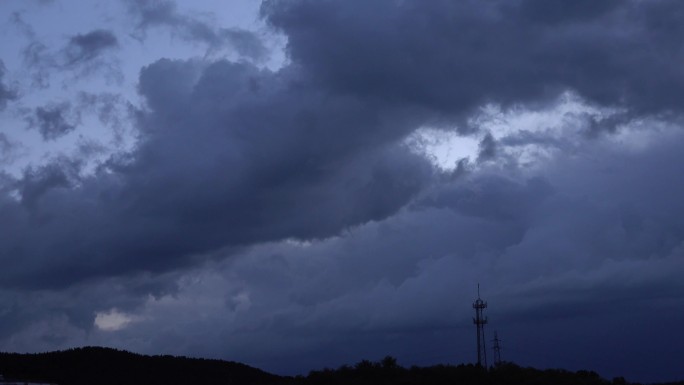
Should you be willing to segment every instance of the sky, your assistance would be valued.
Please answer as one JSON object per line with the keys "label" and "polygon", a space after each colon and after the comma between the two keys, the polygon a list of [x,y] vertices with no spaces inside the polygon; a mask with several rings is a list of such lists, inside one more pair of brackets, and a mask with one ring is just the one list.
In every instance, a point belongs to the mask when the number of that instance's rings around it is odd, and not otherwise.
{"label": "sky", "polygon": [[394,356],[402,366],[471,363],[477,359],[472,303],[479,295],[488,302],[486,340],[498,332],[504,360],[535,367],[595,370],[603,376],[646,382],[683,380],[681,345],[684,339],[684,151],[684,3],[678,0],[374,0],[194,0],[2,0],[0,12],[0,351],[39,352],[89,345],[107,346],[147,354],[167,354],[235,360],[278,374],[304,374],[311,370]]}

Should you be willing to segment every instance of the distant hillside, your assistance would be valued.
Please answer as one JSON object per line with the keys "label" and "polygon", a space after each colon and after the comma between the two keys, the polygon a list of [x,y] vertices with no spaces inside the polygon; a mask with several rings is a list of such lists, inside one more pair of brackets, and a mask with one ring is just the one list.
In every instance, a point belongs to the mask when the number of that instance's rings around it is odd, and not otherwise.
{"label": "distant hillside", "polygon": [[92,347],[85,347],[56,352],[33,354],[0,353],[0,373],[8,380],[17,380],[55,383],[61,385],[128,385],[143,384],[147,385],[200,384],[232,384],[239,385],[274,384],[280,382],[282,378],[243,364],[226,361],[167,356],[146,356],[108,348]]}

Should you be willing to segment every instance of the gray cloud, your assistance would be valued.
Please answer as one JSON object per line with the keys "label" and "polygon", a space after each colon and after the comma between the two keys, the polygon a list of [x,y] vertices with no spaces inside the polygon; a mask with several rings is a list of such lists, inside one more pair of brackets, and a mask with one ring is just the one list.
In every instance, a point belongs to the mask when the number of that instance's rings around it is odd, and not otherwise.
{"label": "gray cloud", "polygon": [[479,144],[479,148],[478,161],[482,161],[490,159],[495,157],[496,153],[496,142],[491,133],[487,133],[484,137]]}
{"label": "gray cloud", "polygon": [[268,52],[261,39],[253,32],[236,28],[220,28],[215,26],[210,22],[194,16],[180,13],[177,9],[175,2],[170,0],[147,0],[143,1],[129,1],[129,12],[139,18],[137,27],[139,38],[144,39],[147,29],[155,27],[166,27],[179,37],[188,41],[204,43],[208,48],[208,54],[227,47],[231,48],[241,56],[257,61],[266,60]]}
{"label": "gray cloud", "polygon": [[22,55],[25,66],[31,70],[34,87],[45,88],[49,87],[51,75],[55,71],[67,71],[73,75],[75,80],[98,74],[104,75],[108,81],[120,83],[123,79],[118,60],[111,54],[120,46],[115,34],[109,30],[97,29],[84,34],[78,34],[71,36],[66,44],[58,50],[53,50],[40,41],[34,38],[23,50]]}
{"label": "gray cloud", "polygon": [[55,59],[48,51],[48,47],[38,41],[31,41],[22,51],[22,56],[24,65],[32,70],[31,76],[32,80],[32,86],[40,88],[47,88],[50,84],[50,68],[57,66]]}
{"label": "gray cloud", "polygon": [[76,179],[78,178],[79,164],[76,162],[61,158],[56,161],[48,165],[37,168],[29,167],[25,172],[19,186],[19,191],[21,195],[23,205],[31,206],[48,191],[56,189],[67,189],[72,186]]}
{"label": "gray cloud", "polygon": [[7,107],[7,102],[12,101],[18,99],[18,93],[16,89],[3,83],[3,79],[5,75],[6,68],[2,60],[0,60],[0,111]]}
{"label": "gray cloud", "polygon": [[126,136],[133,136],[131,126],[135,112],[134,106],[121,95],[110,93],[101,93],[97,94],[85,92],[78,93],[78,108],[81,114],[88,113],[96,114],[98,120],[105,126],[110,128],[115,134],[115,144],[118,148],[124,141]]}
{"label": "gray cloud", "polygon": [[110,31],[98,29],[85,34],[78,34],[70,38],[68,45],[62,51],[66,60],[64,66],[73,66],[80,63],[91,61],[106,51],[118,47],[118,41],[115,35]]}
{"label": "gray cloud", "polygon": [[10,18],[10,22],[16,27],[21,34],[30,39],[33,40],[35,39],[35,32],[32,26],[25,21],[22,12],[13,12]]}
{"label": "gray cloud", "polygon": [[12,140],[5,134],[0,132],[0,165],[4,165],[11,164],[15,160],[17,151],[18,144]]}
{"label": "gray cloud", "polygon": [[220,29],[219,34],[222,38],[229,42],[230,46],[240,55],[257,61],[261,61],[267,58],[269,53],[261,39],[253,32],[241,29],[234,28],[230,29]]}
{"label": "gray cloud", "polygon": [[40,133],[44,140],[54,140],[66,135],[75,130],[80,121],[80,113],[77,111],[72,111],[72,105],[68,102],[50,104],[42,107],[36,107],[31,116],[27,117],[28,129],[37,129]]}

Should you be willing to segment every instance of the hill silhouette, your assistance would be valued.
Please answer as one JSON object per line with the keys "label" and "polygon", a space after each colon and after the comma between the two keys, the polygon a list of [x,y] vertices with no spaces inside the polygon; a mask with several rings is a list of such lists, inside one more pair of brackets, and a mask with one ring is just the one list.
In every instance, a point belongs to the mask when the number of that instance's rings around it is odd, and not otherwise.
{"label": "hill silhouette", "polygon": [[35,354],[0,353],[0,373],[8,380],[16,380],[55,383],[61,385],[92,385],[175,384],[273,384],[282,381],[282,377],[270,374],[261,370],[239,363],[217,360],[167,356],[147,356],[109,348],[95,347],[85,347],[63,351]]}
{"label": "hill silhouette", "polygon": [[[624,378],[619,377],[608,380],[601,377],[595,372],[583,370],[574,372],[560,369],[541,370],[521,367],[512,363],[503,363],[487,370],[475,365],[443,365],[403,368],[394,358],[389,356],[378,362],[363,360],[352,366],[344,365],[336,369],[315,370],[304,376],[289,377],[275,375],[240,363],[216,360],[169,356],[147,356],[114,349],[97,347],[84,347],[64,351],[34,354],[0,353],[0,372],[7,380],[30,381],[66,385],[95,384],[100,385],[121,384],[132,385],[141,384],[150,385],[163,384],[167,385],[182,384],[283,385],[475,385],[631,385]],[[684,385],[683,381],[660,385]]]}

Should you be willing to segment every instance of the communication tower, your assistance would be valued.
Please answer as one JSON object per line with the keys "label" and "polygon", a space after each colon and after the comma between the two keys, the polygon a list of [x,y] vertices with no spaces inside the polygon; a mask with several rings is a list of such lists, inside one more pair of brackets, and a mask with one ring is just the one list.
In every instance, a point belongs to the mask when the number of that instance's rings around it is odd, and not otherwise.
{"label": "communication tower", "polygon": [[483,316],[483,310],[487,307],[487,303],[480,298],[479,287],[478,283],[478,297],[475,301],[472,306],[475,310],[475,316],[473,319],[474,324],[476,325],[477,333],[477,365],[482,366],[487,367],[487,360],[486,353],[484,329],[484,325],[487,324],[487,318]]}
{"label": "communication tower", "polygon": [[501,341],[498,337],[498,335],[496,331],[494,334],[493,346],[494,356],[494,364],[497,366],[501,364]]}

